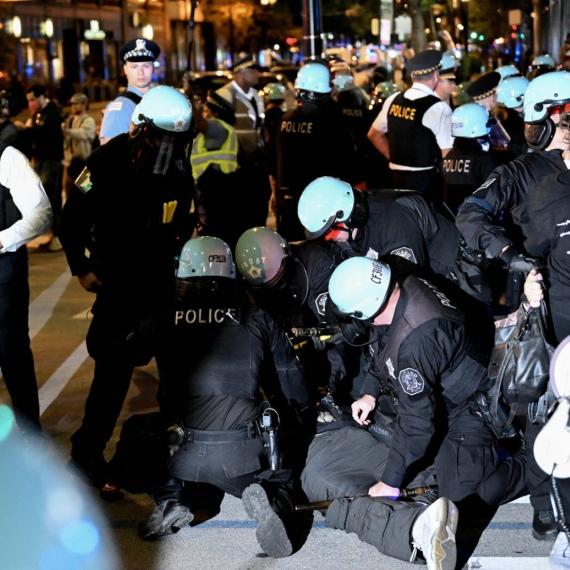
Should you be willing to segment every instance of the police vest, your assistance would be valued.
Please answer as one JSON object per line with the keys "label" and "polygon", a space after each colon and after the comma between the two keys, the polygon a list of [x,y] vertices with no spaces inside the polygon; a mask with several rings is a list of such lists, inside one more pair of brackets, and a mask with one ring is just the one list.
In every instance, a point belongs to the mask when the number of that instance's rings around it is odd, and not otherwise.
{"label": "police vest", "polygon": [[237,137],[235,129],[223,121],[218,119],[208,119],[217,122],[222,125],[227,132],[226,138],[221,148],[216,150],[208,150],[206,147],[206,138],[205,134],[201,133],[197,136],[192,148],[191,160],[193,175],[196,181],[205,172],[210,165],[218,166],[223,173],[226,174],[236,171],[238,165],[237,161],[238,149]]}
{"label": "police vest", "polygon": [[[9,188],[6,187],[0,184],[0,232],[10,227],[23,217],[15,204]],[[7,147],[4,143],[0,142],[0,158]]]}
{"label": "police vest", "polygon": [[430,95],[414,100],[405,99],[404,93],[400,93],[393,100],[388,111],[388,133],[390,161],[397,165],[422,168],[435,166],[441,157],[441,152],[433,132],[422,124],[423,117],[429,108],[441,101],[436,95]]}
{"label": "police vest", "polygon": [[256,399],[257,383],[252,363],[252,348],[255,340],[250,328],[249,309],[246,305],[236,302],[234,306],[220,306],[213,303],[190,303],[177,307],[174,313],[174,324],[173,337],[169,343],[169,350],[183,351],[187,358],[177,354],[175,358],[184,364],[178,372],[181,381],[186,386],[185,393],[192,397],[208,395],[226,395],[238,398]]}
{"label": "police vest", "polygon": [[[402,283],[407,295],[407,305],[403,314],[380,355],[380,366],[385,375],[384,380],[392,384],[401,372],[398,357],[400,346],[413,330],[434,319],[445,319],[464,326],[465,320],[464,315],[451,303],[449,299],[428,281],[411,276]],[[457,406],[467,400],[478,388],[487,375],[488,356],[478,343],[465,329],[462,341],[451,367],[442,374],[440,381],[445,398]]]}

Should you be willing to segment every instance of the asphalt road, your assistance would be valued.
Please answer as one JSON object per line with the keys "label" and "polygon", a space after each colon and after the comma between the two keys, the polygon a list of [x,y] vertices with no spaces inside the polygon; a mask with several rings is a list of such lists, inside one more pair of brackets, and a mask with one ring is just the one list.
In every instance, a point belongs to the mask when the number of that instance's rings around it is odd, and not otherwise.
{"label": "asphalt road", "polygon": [[[158,543],[144,543],[136,537],[136,525],[152,511],[152,503],[147,496],[126,494],[123,500],[113,504],[105,503],[86,486],[78,481],[79,492],[84,498],[92,495],[108,524],[119,554],[119,567],[129,570],[218,570],[321,569],[398,570],[411,568],[410,564],[385,557],[370,546],[360,542],[355,535],[325,528],[323,519],[318,513],[306,545],[291,558],[276,560],[267,558],[258,547],[255,537],[255,522],[249,521],[239,500],[227,496],[217,516]],[[80,425],[84,403],[93,373],[93,362],[87,355],[84,342],[89,323],[88,312],[93,299],[69,273],[63,253],[48,253],[36,248],[30,250],[30,282],[31,286],[30,331],[40,393],[43,426],[48,437],[53,463],[63,467],[69,453],[71,435]],[[460,551],[463,561],[470,559],[465,567],[486,570],[540,570],[549,568],[546,560],[551,545],[533,540],[531,533],[532,508],[524,498],[521,502],[500,507],[477,542],[479,521],[462,517]],[[136,371],[118,426],[106,453],[112,456],[122,422],[131,415],[156,410],[157,370],[152,364]],[[0,531],[0,569],[5,570],[27,570],[41,567],[27,563],[2,565],[2,539]],[[2,472],[6,465],[0,465],[0,505],[11,489],[2,483]],[[18,514],[37,501],[31,492],[18,508]],[[0,529],[10,521],[11,513],[4,508],[0,513]],[[0,380],[0,403],[9,403],[9,398]],[[30,520],[29,532],[36,532],[41,521]],[[89,567],[110,570],[109,564]],[[63,566],[41,566],[47,568],[62,570]]]}

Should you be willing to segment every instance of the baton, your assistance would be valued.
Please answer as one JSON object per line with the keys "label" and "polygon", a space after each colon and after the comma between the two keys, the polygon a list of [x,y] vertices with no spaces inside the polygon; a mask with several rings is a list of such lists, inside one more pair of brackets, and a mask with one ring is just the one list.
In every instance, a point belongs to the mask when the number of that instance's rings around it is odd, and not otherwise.
{"label": "baton", "polygon": [[[399,498],[407,499],[410,498],[427,493],[438,493],[438,485],[429,485],[427,486],[404,489],[401,490]],[[335,499],[319,501],[305,504],[297,505],[294,508],[295,512],[304,512],[324,509],[329,507]],[[351,497],[345,497],[350,501],[360,498],[372,497],[369,494]]]}

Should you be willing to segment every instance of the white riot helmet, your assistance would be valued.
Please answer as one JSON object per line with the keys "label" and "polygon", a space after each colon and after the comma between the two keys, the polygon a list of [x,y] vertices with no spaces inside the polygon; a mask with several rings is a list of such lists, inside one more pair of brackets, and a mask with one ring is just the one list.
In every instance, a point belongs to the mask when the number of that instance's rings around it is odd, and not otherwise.
{"label": "white riot helmet", "polygon": [[451,118],[451,133],[453,137],[474,138],[482,138],[489,134],[491,130],[489,123],[489,115],[486,108],[475,103],[468,103],[455,109]]}
{"label": "white riot helmet", "polygon": [[379,261],[364,257],[353,257],[342,262],[334,271],[329,282],[329,299],[334,304],[333,309],[337,314],[361,320],[373,320],[383,309],[390,295],[392,288],[392,274],[389,266]]}
{"label": "white riot helmet", "polygon": [[218,238],[209,236],[205,236],[192,239],[186,242],[182,250],[180,257],[178,270],[176,275],[178,279],[183,279],[205,277],[236,279],[236,270],[231,250],[227,244],[222,240]]}
{"label": "white riot helmet", "polygon": [[295,88],[309,98],[322,98],[331,93],[332,88],[331,73],[326,63],[310,62],[302,66],[297,75],[295,83]]}

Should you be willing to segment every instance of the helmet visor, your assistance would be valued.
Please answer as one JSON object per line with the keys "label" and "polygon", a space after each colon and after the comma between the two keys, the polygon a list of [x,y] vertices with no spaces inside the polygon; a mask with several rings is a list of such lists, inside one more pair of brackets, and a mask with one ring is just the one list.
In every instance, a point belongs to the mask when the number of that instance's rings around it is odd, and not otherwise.
{"label": "helmet visor", "polygon": [[132,160],[136,168],[153,174],[164,175],[173,170],[173,166],[177,167],[179,171],[184,171],[187,157],[187,136],[182,136],[165,131],[154,126],[151,121],[144,118],[144,122],[133,129],[130,133]]}

